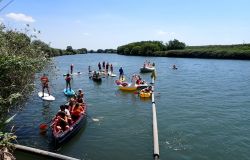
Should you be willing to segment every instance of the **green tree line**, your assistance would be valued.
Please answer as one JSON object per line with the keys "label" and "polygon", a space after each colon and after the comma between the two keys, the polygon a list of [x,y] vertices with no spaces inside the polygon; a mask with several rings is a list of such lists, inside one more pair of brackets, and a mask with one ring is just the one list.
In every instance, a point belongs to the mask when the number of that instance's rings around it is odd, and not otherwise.
{"label": "green tree line", "polygon": [[130,43],[126,45],[120,46],[117,48],[117,52],[118,54],[127,55],[131,55],[148,56],[153,56],[155,52],[162,51],[172,50],[174,49],[178,50],[180,49],[184,49],[186,45],[182,42],[177,41],[179,40],[174,39],[165,44],[163,42],[159,41],[145,41]]}
{"label": "green tree line", "polygon": [[120,46],[116,49],[118,54],[129,55],[150,56],[173,57],[196,58],[204,58],[227,59],[244,59],[249,60],[250,58],[250,44],[246,44],[226,45],[218,45],[196,46],[186,46],[186,44],[175,39],[164,44],[163,42],[159,41],[145,41],[130,43],[126,45]]}

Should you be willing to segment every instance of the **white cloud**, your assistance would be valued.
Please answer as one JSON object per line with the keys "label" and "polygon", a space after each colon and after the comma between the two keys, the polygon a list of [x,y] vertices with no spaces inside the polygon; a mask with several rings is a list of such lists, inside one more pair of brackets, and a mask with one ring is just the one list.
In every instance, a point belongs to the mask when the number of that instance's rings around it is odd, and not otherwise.
{"label": "white cloud", "polygon": [[29,23],[29,22],[32,23],[36,21],[30,16],[28,16],[22,13],[9,13],[5,15],[7,16],[5,17],[7,17],[16,21],[24,22]]}
{"label": "white cloud", "polygon": [[162,36],[167,34],[169,33],[161,30],[159,30],[158,32],[157,30],[157,35],[158,35]]}
{"label": "white cloud", "polygon": [[175,32],[167,32],[162,30],[158,30],[157,32],[156,30],[156,35],[159,36],[166,36],[171,37],[171,38],[176,36]]}

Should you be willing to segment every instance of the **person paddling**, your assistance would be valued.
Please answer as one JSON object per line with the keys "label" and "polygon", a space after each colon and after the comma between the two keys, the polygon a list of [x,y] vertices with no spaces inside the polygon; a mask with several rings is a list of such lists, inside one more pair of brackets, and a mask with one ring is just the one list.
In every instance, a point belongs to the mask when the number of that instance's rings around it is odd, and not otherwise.
{"label": "person paddling", "polygon": [[44,75],[40,78],[42,85],[42,90],[43,94],[42,97],[44,97],[44,91],[46,87],[47,90],[50,97],[50,93],[48,84],[49,80],[47,76],[45,75],[47,74],[42,74]]}
{"label": "person paddling", "polygon": [[110,68],[111,74],[113,74],[113,65],[111,63]]}
{"label": "person paddling", "polygon": [[67,74],[65,79],[66,83],[66,89],[68,89],[68,86],[71,91],[71,82],[70,84],[71,80],[70,74]]}
{"label": "person paddling", "polygon": [[70,71],[71,75],[73,72],[74,65],[72,64],[71,63],[70,69],[71,73]]}
{"label": "person paddling", "polygon": [[103,70],[105,70],[105,62],[104,60],[102,64]]}
{"label": "person paddling", "polygon": [[101,71],[101,63],[99,61],[98,66],[99,71]]}

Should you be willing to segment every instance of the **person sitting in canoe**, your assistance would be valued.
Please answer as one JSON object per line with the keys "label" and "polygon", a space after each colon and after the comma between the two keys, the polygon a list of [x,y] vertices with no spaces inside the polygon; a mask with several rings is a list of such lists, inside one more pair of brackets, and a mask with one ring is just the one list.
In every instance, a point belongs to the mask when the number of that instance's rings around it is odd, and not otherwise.
{"label": "person sitting in canoe", "polygon": [[60,107],[60,111],[59,109],[58,113],[62,111],[63,112],[65,112],[66,116],[69,117],[70,117],[70,113],[68,109],[67,110],[65,105],[61,105]]}
{"label": "person sitting in canoe", "polygon": [[78,93],[77,95],[81,97],[79,98],[83,98],[84,96],[84,94],[81,88],[80,90],[79,88]]}
{"label": "person sitting in canoe", "polygon": [[72,97],[69,101],[68,109],[70,112],[71,114],[73,107],[74,109],[75,103],[76,105],[76,100],[73,98]]}
{"label": "person sitting in canoe", "polygon": [[84,113],[84,111],[83,107],[78,104],[80,103],[76,103],[73,109],[72,108],[71,116],[73,121],[76,121],[80,116],[80,115]]}
{"label": "person sitting in canoe", "polygon": [[48,87],[49,80],[47,76],[45,75],[47,74],[43,74],[43,75],[40,79],[42,84],[42,88],[43,96],[41,97],[44,97],[44,91],[46,87],[47,90],[49,95],[50,95],[49,86]]}
{"label": "person sitting in canoe", "polygon": [[71,82],[70,84],[71,80],[70,74],[67,74],[65,79],[66,83],[66,89],[68,89],[68,86],[71,91]]}
{"label": "person sitting in canoe", "polygon": [[141,90],[142,92],[146,92],[147,93],[152,92],[152,86],[150,86],[146,88]]}
{"label": "person sitting in canoe", "polygon": [[59,112],[58,112],[55,122],[54,129],[56,132],[65,131],[65,130],[69,129],[68,119],[65,112],[61,111]]}

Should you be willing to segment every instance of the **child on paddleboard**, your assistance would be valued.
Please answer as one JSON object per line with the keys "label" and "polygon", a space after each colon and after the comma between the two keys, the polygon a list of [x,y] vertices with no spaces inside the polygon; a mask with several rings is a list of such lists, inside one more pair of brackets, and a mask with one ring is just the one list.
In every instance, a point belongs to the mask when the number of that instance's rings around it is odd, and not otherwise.
{"label": "child on paddleboard", "polygon": [[40,78],[42,85],[42,90],[43,94],[42,97],[44,97],[44,93],[45,87],[47,89],[49,96],[50,94],[49,88],[48,84],[49,80],[47,76],[45,75],[47,74],[42,74],[44,75]]}
{"label": "child on paddleboard", "polygon": [[65,79],[66,83],[66,89],[70,88],[69,89],[71,90],[71,82],[70,84],[71,80],[70,74],[67,74]]}

